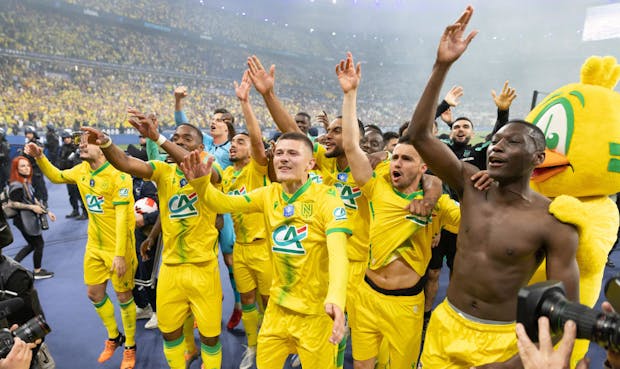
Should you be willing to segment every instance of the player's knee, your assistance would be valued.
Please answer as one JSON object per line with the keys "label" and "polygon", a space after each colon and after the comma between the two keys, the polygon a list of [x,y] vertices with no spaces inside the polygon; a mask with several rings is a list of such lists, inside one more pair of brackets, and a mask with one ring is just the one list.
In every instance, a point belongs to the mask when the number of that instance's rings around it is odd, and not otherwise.
{"label": "player's knee", "polygon": [[120,303],[125,303],[129,301],[133,296],[132,291],[126,291],[122,292],[116,292],[117,297]]}
{"label": "player's knee", "polygon": [[372,359],[360,361],[358,360],[354,360],[354,369],[372,369],[374,368],[375,358]]}
{"label": "player's knee", "polygon": [[215,346],[219,341],[219,336],[211,337],[205,337],[201,335],[200,336],[200,342],[208,346]]}
{"label": "player's knee", "polygon": [[87,291],[87,295],[90,301],[94,303],[98,303],[102,301],[105,297],[105,289],[101,289],[88,286]]}
{"label": "player's knee", "polygon": [[177,340],[182,336],[183,332],[183,327],[180,327],[180,328],[174,331],[170,332],[162,332],[163,339],[166,341],[173,341]]}
{"label": "player's knee", "polygon": [[256,301],[256,289],[249,292],[240,294],[241,299],[241,303],[245,305],[250,305],[255,303]]}

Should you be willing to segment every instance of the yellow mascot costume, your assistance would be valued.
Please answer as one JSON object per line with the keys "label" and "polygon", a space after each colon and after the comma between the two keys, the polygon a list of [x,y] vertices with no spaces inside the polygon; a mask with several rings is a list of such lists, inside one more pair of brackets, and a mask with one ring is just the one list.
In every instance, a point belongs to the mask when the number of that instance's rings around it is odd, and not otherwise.
{"label": "yellow mascot costume", "polygon": [[[531,187],[541,194],[554,199],[548,210],[561,221],[575,225],[579,234],[579,244],[577,252],[577,260],[580,271],[580,302],[591,307],[597,302],[600,293],[607,256],[616,238],[619,220],[617,206],[607,197],[620,191],[620,95],[613,90],[620,77],[620,67],[613,56],[601,57],[594,56],[587,59],[581,70],[581,82],[561,87],[547,96],[525,119],[542,129],[545,134],[547,147],[545,162],[532,174]],[[571,368],[587,353],[589,342],[585,340],[577,340],[571,362]],[[544,262],[530,283],[546,280]]]}

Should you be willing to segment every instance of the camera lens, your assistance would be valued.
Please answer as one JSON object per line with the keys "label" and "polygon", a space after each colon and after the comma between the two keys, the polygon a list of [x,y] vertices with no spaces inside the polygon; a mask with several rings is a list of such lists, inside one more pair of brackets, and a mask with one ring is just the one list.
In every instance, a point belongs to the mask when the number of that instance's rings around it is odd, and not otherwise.
{"label": "camera lens", "polygon": [[51,331],[50,327],[48,325],[45,321],[42,315],[38,315],[16,329],[12,334],[17,337],[28,343],[35,342],[37,339],[42,338]]}

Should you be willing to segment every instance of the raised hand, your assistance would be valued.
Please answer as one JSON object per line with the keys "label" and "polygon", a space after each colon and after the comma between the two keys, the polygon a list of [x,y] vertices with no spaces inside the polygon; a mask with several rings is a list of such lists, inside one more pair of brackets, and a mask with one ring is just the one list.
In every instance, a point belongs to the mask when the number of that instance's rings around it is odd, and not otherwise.
{"label": "raised hand", "polygon": [[246,70],[243,75],[240,83],[237,83],[237,81],[234,81],[235,92],[238,99],[242,102],[247,102],[249,99],[249,95],[252,84],[252,82],[249,76],[249,72],[250,71]]}
{"label": "raised hand", "polygon": [[194,150],[185,156],[183,160],[180,164],[181,169],[184,173],[186,179],[189,181],[205,176],[211,173],[214,157],[209,155],[207,162],[203,162],[200,156],[200,152],[198,150]]}
{"label": "raised hand", "polygon": [[107,135],[100,131],[92,127],[81,127],[80,129],[83,134],[81,138],[82,142],[84,139],[88,144],[102,145],[108,142],[111,139]]}
{"label": "raised hand", "polygon": [[329,126],[329,122],[327,113],[323,110],[322,112],[317,115],[316,116],[317,121],[323,126],[326,132]]}
{"label": "raised hand", "polygon": [[147,137],[154,141],[158,139],[159,135],[157,119],[154,114],[146,115],[133,108],[128,108],[127,112],[130,114],[128,121],[135,129],[139,131],[142,136]]}
{"label": "raised hand", "polygon": [[463,94],[463,87],[461,86],[455,86],[450,89],[450,90],[443,99],[452,107],[456,106],[460,103],[459,99]]}
{"label": "raised hand", "polygon": [[341,309],[335,304],[329,303],[325,305],[325,311],[330,317],[333,321],[332,335],[329,339],[329,342],[335,345],[339,344],[343,337],[345,328],[344,325],[345,320],[344,315]]}
{"label": "raised hand", "polygon": [[351,91],[356,90],[360,82],[361,78],[361,63],[354,64],[353,57],[351,52],[347,52],[347,56],[346,60],[341,60],[339,64],[337,64],[335,69],[340,85],[342,89],[345,94]]}
{"label": "raised hand", "polygon": [[499,110],[508,110],[514,100],[517,96],[515,89],[509,87],[509,81],[505,81],[502,89],[500,94],[497,96],[495,90],[491,90],[491,94],[495,103]]}
{"label": "raised hand", "polygon": [[247,59],[248,70],[249,72],[249,76],[256,90],[263,95],[267,94],[273,90],[275,82],[275,64],[270,66],[269,73],[265,70],[258,57],[253,55]]}
{"label": "raised hand", "polygon": [[450,125],[454,122],[453,121],[452,109],[449,108],[440,115],[441,118],[446,124]]}
{"label": "raised hand", "polygon": [[187,89],[187,87],[185,86],[179,86],[175,88],[174,93],[175,100],[180,100],[188,96]]}
{"label": "raised hand", "polygon": [[43,154],[42,148],[37,145],[36,144],[31,142],[31,143],[26,144],[24,148],[24,153],[32,157],[37,158],[41,157]]}
{"label": "raised hand", "polygon": [[464,40],[463,37],[464,33],[473,13],[473,6],[468,6],[456,22],[446,28],[441,38],[438,49],[436,63],[441,64],[451,64],[459,58],[464,53],[472,39],[473,39],[479,31],[472,31]]}

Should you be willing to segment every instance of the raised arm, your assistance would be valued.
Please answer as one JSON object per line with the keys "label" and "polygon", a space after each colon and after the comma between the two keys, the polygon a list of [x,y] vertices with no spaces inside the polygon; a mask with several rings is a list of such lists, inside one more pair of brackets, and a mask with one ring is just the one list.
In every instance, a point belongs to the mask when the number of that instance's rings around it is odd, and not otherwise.
{"label": "raised arm", "polygon": [[243,114],[245,119],[251,146],[251,156],[260,166],[266,166],[268,163],[262,139],[261,129],[249,101],[249,94],[252,83],[247,69],[242,76],[241,84],[234,80],[235,91],[236,95],[240,102]]}
{"label": "raised arm", "polygon": [[45,156],[42,149],[37,145],[33,143],[28,143],[24,148],[24,153],[36,159],[36,161],[43,174],[53,183],[59,184],[60,183],[75,183],[70,176],[64,176],[62,172],[66,173],[65,171],[61,171],[50,162]]}
{"label": "raised arm", "polygon": [[196,150],[187,155],[179,165],[186,178],[195,190],[205,200],[208,207],[219,214],[238,212],[262,212],[262,202],[250,197],[255,191],[247,195],[227,195],[216,189],[209,181],[208,174],[212,172],[212,168],[214,157],[210,156],[205,163],[200,157],[200,153]]}
{"label": "raised arm", "polygon": [[494,135],[494,134],[508,122],[509,118],[509,109],[512,103],[517,96],[515,88],[509,88],[509,81],[505,81],[502,89],[499,95],[496,94],[495,90],[492,90],[491,93],[495,104],[497,108],[497,119],[493,129],[490,136]]}
{"label": "raised arm", "polygon": [[432,128],[434,119],[435,105],[445,78],[451,66],[464,52],[478,31],[473,31],[463,40],[463,35],[474,9],[469,5],[455,24],[446,27],[439,44],[436,60],[426,86],[413,114],[411,123],[408,127],[407,132],[411,142],[422,157],[424,161],[433,172],[459,193],[462,193],[465,183],[463,169],[463,164],[452,152],[449,148],[432,134]]}
{"label": "raised arm", "polygon": [[346,61],[342,60],[336,66],[336,73],[339,82],[344,94],[342,112],[342,127],[343,147],[354,179],[358,186],[362,186],[368,182],[372,177],[373,169],[369,160],[366,154],[361,148],[359,144],[360,140],[360,136],[356,112],[356,103],[357,89],[361,79],[361,64],[354,65],[352,54],[348,51]]}
{"label": "raised arm", "polygon": [[177,125],[184,123],[188,123],[188,119],[183,111],[183,99],[188,95],[186,86],[178,86],[174,91],[175,105],[175,109],[174,113],[175,123]]}
{"label": "raised arm", "polygon": [[151,166],[142,160],[126,155],[124,151],[112,143],[111,138],[95,128],[89,127],[81,127],[80,129],[83,131],[89,144],[94,144],[99,146],[107,159],[116,169],[140,178],[149,178],[152,176],[153,170]]}
{"label": "raised arm", "polygon": [[257,56],[254,55],[248,58],[247,63],[249,72],[249,76],[257,91],[262,95],[266,105],[274,121],[282,133],[291,132],[301,132],[292,116],[288,113],[275,93],[274,89],[275,79],[275,65],[271,65],[269,73],[265,70]]}

